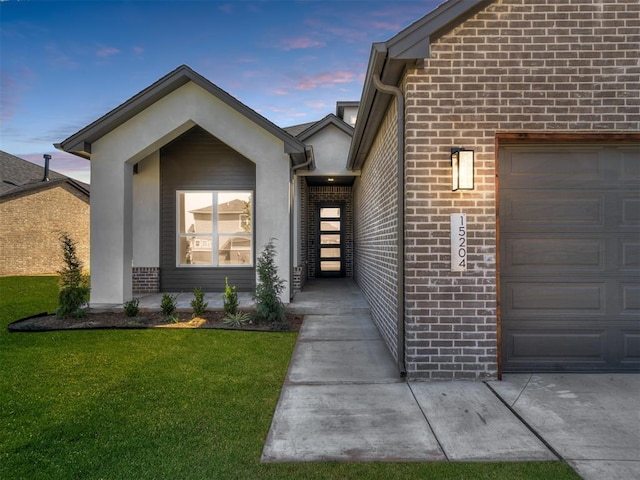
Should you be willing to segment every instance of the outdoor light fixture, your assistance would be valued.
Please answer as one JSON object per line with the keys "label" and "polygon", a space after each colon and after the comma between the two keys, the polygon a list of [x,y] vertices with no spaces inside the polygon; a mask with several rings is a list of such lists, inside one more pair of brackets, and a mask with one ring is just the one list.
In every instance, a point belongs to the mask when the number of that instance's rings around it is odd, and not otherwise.
{"label": "outdoor light fixture", "polygon": [[452,191],[463,190],[470,190],[474,189],[474,150],[466,150],[461,147],[451,147],[451,154],[452,180]]}

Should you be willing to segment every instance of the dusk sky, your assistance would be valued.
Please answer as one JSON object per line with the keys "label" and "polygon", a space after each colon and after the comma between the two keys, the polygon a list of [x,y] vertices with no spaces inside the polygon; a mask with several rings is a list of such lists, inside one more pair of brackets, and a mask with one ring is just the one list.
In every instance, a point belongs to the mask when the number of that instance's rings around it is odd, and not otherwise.
{"label": "dusk sky", "polygon": [[89,182],[89,161],[54,150],[53,144],[60,142],[128,99],[180,65],[186,64],[232,95],[281,127],[317,120],[334,111],[336,101],[359,100],[372,42],[385,41],[439,5],[444,0],[278,1],[73,1],[0,1],[0,149],[39,164],[44,153],[53,154],[52,170]]}

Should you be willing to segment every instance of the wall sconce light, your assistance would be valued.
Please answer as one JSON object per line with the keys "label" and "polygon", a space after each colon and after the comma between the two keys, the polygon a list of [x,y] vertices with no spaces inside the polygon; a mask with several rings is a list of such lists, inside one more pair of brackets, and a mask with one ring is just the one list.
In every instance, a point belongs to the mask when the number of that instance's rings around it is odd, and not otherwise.
{"label": "wall sconce light", "polygon": [[451,154],[452,180],[452,191],[463,190],[474,190],[474,150],[467,150],[461,147],[451,147]]}

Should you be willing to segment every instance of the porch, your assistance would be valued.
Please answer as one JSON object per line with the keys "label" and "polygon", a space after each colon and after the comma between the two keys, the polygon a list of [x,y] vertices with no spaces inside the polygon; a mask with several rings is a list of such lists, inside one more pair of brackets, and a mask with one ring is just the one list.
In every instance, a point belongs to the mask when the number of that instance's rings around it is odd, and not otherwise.
{"label": "porch", "polygon": [[[369,305],[360,289],[352,278],[325,278],[307,280],[302,290],[296,294],[292,302],[287,305],[287,310],[292,313],[303,314],[331,314],[365,312],[369,311]],[[144,294],[139,296],[139,305],[142,310],[153,311],[160,311],[160,306],[163,294],[158,292],[153,294]],[[177,311],[191,311],[190,303],[193,298],[193,292],[187,292],[170,292],[171,295],[176,295]],[[222,292],[206,292],[204,301],[208,303],[208,310],[223,310],[223,301]],[[239,309],[252,309],[255,305],[251,292],[238,292]]]}

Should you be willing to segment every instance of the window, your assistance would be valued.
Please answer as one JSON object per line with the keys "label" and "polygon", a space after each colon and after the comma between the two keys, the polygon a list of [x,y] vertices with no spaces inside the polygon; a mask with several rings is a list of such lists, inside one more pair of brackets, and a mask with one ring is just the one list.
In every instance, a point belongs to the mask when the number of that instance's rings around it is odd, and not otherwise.
{"label": "window", "polygon": [[177,266],[253,266],[252,191],[178,191],[177,196]]}

